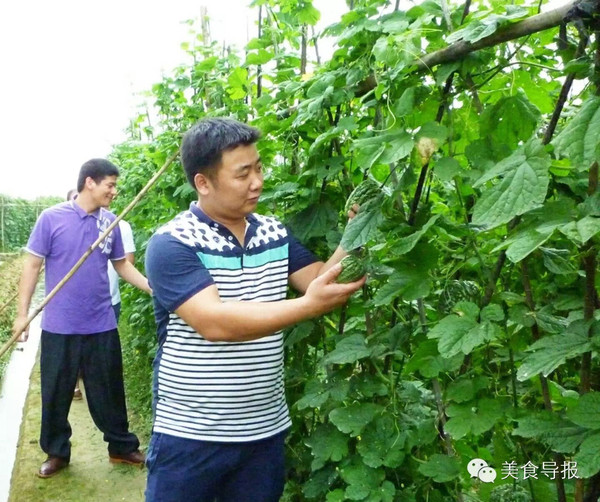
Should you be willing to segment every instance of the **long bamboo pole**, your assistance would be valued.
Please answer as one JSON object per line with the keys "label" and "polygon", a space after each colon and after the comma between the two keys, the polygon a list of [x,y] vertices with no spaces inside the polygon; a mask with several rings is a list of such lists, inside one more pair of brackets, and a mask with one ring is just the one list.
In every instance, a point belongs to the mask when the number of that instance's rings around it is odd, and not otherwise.
{"label": "long bamboo pole", "polygon": [[111,224],[88,249],[71,269],[44,299],[39,306],[34,309],[29,315],[24,325],[16,330],[11,337],[0,350],[0,358],[20,336],[25,330],[36,316],[40,313],[47,304],[74,274],[91,254],[110,233],[114,228],[137,204],[163,173],[179,155],[178,151],[168,158],[164,165],[159,169],[138,194]]}

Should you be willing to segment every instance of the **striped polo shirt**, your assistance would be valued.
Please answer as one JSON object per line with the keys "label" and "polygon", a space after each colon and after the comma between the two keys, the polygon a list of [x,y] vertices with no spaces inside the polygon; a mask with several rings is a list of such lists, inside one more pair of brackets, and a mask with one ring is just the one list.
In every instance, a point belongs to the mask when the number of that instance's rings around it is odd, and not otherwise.
{"label": "striped polo shirt", "polygon": [[289,275],[316,261],[315,257],[299,243],[277,219],[256,214],[248,215],[245,241],[242,246],[226,227],[212,220],[193,203],[189,210],[181,213],[157,231],[149,242],[146,255],[146,270],[153,292],[159,347],[154,363],[155,377],[155,412],[154,431],[174,436],[207,441],[232,442],[252,441],[269,437],[288,428],[290,421],[284,393],[283,356],[283,337],[281,331],[253,341],[237,342],[209,342],[173,312],[198,292],[215,283],[222,301],[244,301],[265,302],[278,301],[286,298]]}

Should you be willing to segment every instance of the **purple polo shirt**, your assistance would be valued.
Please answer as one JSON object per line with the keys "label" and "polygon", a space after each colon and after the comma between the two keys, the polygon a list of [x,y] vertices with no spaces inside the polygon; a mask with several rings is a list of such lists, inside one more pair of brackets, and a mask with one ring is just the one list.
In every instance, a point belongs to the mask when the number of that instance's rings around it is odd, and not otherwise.
{"label": "purple polo shirt", "polygon": [[[92,253],[76,272],[49,302],[44,309],[41,325],[42,329],[56,334],[92,334],[115,329],[117,325],[112,305],[107,270],[108,259],[117,260],[125,257],[120,231],[117,225],[111,233]],[[91,214],[87,213],[72,200],[54,206],[43,211],[38,219],[30,236],[26,249],[29,253],[45,259],[45,285],[46,295],[58,284],[115,218],[114,214],[101,208]]]}

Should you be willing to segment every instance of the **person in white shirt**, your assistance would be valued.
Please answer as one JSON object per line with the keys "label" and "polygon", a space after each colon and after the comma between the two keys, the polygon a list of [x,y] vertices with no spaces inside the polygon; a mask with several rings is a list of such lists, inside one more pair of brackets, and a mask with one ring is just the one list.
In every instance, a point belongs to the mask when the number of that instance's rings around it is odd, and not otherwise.
{"label": "person in white shirt", "polygon": [[[114,269],[111,262],[109,260],[108,269],[108,274],[112,301],[112,305],[114,310],[117,323],[119,322],[121,307],[121,299],[119,285],[119,277],[117,273]],[[135,260],[134,255],[136,249],[130,224],[124,220],[120,220],[118,225],[121,232],[126,259],[128,261],[133,265]]]}

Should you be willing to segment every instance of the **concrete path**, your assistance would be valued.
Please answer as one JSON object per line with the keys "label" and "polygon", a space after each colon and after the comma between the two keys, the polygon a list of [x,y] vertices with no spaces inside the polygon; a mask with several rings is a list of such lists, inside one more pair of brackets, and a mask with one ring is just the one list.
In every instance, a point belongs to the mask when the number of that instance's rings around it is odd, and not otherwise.
{"label": "concrete path", "polygon": [[24,406],[29,386],[32,369],[36,360],[40,336],[40,315],[30,324],[30,335],[27,343],[17,343],[15,348],[12,352],[4,376],[0,393],[0,443],[2,450],[0,457],[0,502],[6,502],[9,496],[11,476],[15,459]]}
{"label": "concrete path", "polygon": [[146,469],[133,466],[109,463],[107,447],[102,434],[95,426],[91,418],[85,398],[85,389],[82,385],[83,399],[72,403],[69,415],[69,420],[73,430],[71,464],[49,480],[37,477],[37,471],[46,457],[38,445],[41,411],[41,397],[38,352],[41,314],[31,323],[29,341],[17,346],[13,353],[5,375],[0,406],[0,502],[111,502],[116,501],[143,502],[146,477]]}

